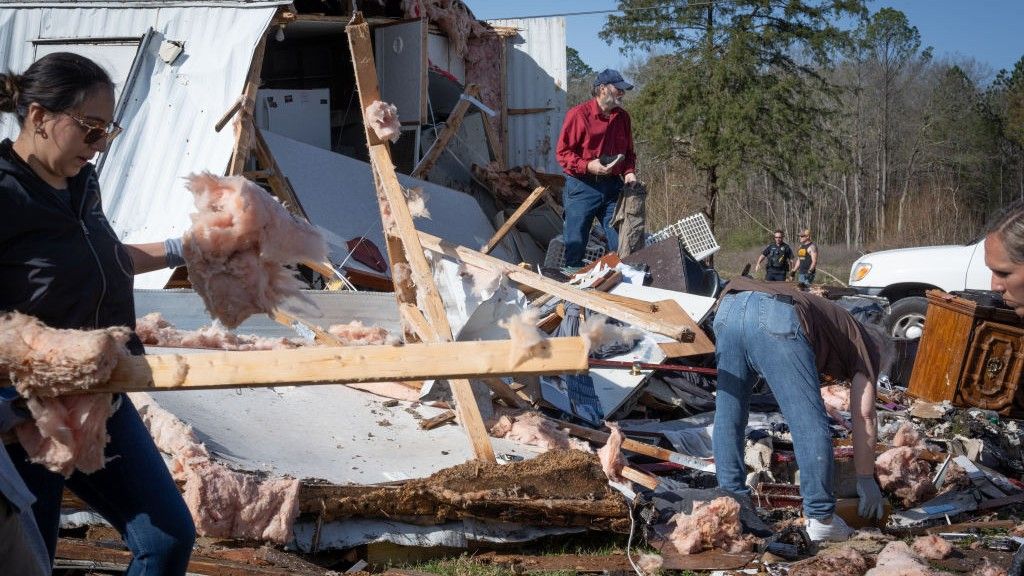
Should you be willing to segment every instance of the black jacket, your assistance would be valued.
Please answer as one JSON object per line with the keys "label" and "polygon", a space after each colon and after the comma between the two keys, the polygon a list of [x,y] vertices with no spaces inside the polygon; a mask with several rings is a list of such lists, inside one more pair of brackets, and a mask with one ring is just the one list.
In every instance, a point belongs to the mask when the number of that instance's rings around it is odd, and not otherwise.
{"label": "black jacket", "polygon": [[[34,316],[50,327],[88,329],[122,325],[135,328],[133,291],[134,270],[130,256],[103,214],[98,182],[93,166],[88,164],[68,182],[70,202],[36,175],[28,165],[14,153],[10,139],[0,143],[0,311],[17,311]],[[143,352],[141,342],[134,336],[128,347],[135,355]]]}

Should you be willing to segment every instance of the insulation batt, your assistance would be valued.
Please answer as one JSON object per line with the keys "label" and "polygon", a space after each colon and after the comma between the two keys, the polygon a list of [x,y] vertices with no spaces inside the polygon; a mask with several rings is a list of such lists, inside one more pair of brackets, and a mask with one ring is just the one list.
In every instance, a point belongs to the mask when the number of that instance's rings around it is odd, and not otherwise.
{"label": "insulation batt", "polygon": [[403,188],[403,193],[406,199],[410,213],[413,218],[431,218],[430,212],[427,208],[426,203],[428,196],[422,187],[412,187],[408,188]]}
{"label": "insulation batt", "polygon": [[458,268],[458,274],[462,277],[468,279],[470,283],[472,292],[482,298],[488,298],[498,289],[503,275],[494,271],[474,266],[461,262]]}
{"label": "insulation batt", "polygon": [[836,384],[827,386],[821,388],[821,393],[827,414],[834,420],[847,428],[852,430],[852,424],[841,413],[850,409],[850,389],[843,385]]}
{"label": "insulation batt", "polygon": [[750,551],[753,543],[751,539],[743,536],[739,516],[740,504],[731,497],[720,497],[708,502],[695,502],[691,514],[677,513],[672,520],[676,525],[669,539],[680,554],[692,554],[716,548],[734,552]]}
{"label": "insulation batt", "polygon": [[367,124],[373,131],[380,140],[389,140],[394,143],[399,139],[401,130],[398,118],[398,110],[396,106],[375,99],[366,109],[365,116]]}
{"label": "insulation batt", "polygon": [[657,554],[649,553],[641,554],[637,562],[638,567],[646,574],[654,574],[660,571],[663,565],[664,561],[663,557]]}
{"label": "insulation batt", "polygon": [[905,422],[894,436],[892,443],[894,447],[884,452],[876,458],[875,467],[881,489],[894,493],[901,500],[904,507],[912,507],[934,496],[937,491],[931,479],[931,467],[928,462],[918,457],[918,449],[924,446],[920,436],[910,423]]}
{"label": "insulation batt", "polygon": [[899,446],[888,450],[877,457],[875,463],[875,469],[881,489],[894,493],[901,500],[903,506],[908,508],[920,503],[935,495],[936,490],[931,480],[931,468],[928,462],[918,458],[916,449],[905,446]]}
{"label": "insulation batt", "polygon": [[392,273],[392,277],[398,301],[403,303],[416,304],[416,286],[413,280],[411,268],[407,263],[398,263],[393,266]]}
{"label": "insulation batt", "polygon": [[285,543],[292,537],[292,529],[299,510],[298,494],[301,482],[291,478],[274,478],[261,480],[255,475],[234,471],[213,460],[205,446],[198,441],[190,427],[162,408],[148,394],[131,394],[132,399],[157,446],[161,451],[171,455],[171,470],[176,480],[184,481],[184,498],[193,518],[198,534],[210,537],[256,539]]}
{"label": "insulation batt", "polygon": [[591,315],[584,319],[580,324],[579,333],[586,340],[588,351],[602,348],[608,345],[623,343],[632,345],[644,336],[641,331],[630,327],[609,323],[607,317]]}
{"label": "insulation batt", "polygon": [[611,431],[608,441],[597,452],[603,470],[608,478],[613,481],[621,483],[625,480],[622,476],[622,470],[626,466],[627,462],[621,450],[623,436],[617,423],[607,422],[607,425]]}
{"label": "insulation batt", "polygon": [[878,555],[875,567],[868,571],[864,576],[932,576],[936,575],[911,549],[906,543],[897,540],[887,544]]}
{"label": "insulation batt", "polygon": [[548,347],[546,335],[536,327],[540,314],[540,310],[536,308],[531,308],[506,319],[498,320],[499,326],[508,330],[512,344],[509,353],[509,358],[513,365],[517,365],[526,360],[543,354]]}
{"label": "insulation batt", "polygon": [[916,538],[911,545],[913,552],[922,558],[939,560],[948,557],[952,552],[953,547],[948,541],[934,534]]}
{"label": "insulation batt", "polygon": [[863,556],[856,550],[849,546],[829,547],[817,554],[810,563],[802,563],[790,569],[789,576],[861,576],[867,571],[867,563]]}
{"label": "insulation batt", "polygon": [[301,282],[285,266],[304,261],[324,261],[327,255],[326,242],[314,226],[297,218],[259,186],[241,177],[220,177],[207,173],[189,176],[187,186],[193,194],[197,212],[191,215],[192,227],[184,234],[184,254],[188,267],[190,281],[201,296],[209,313],[230,329],[236,327],[252,314],[270,312],[288,297],[301,298]]}
{"label": "insulation batt", "polygon": [[348,346],[381,345],[397,345],[401,343],[399,339],[389,333],[386,329],[376,326],[365,326],[359,321],[352,321],[348,324],[336,324],[328,327],[327,332],[338,338],[343,345]]}
{"label": "insulation batt", "polygon": [[493,436],[544,449],[545,451],[553,449],[574,449],[589,453],[594,452],[586,442],[574,438],[570,438],[567,432],[557,427],[556,423],[533,411],[519,413],[509,412],[499,417],[498,422],[489,430]]}
{"label": "insulation batt", "polygon": [[33,317],[18,313],[8,313],[0,317],[0,369],[8,373],[20,395],[25,397],[34,420],[17,425],[14,431],[32,461],[67,477],[76,469],[89,474],[102,468],[105,462],[104,449],[107,442],[106,422],[112,412],[112,395],[104,393],[67,396],[57,396],[65,391],[89,388],[106,382],[118,361],[128,354],[124,346],[131,334],[129,328],[117,327],[90,331],[54,329],[46,326]]}
{"label": "insulation batt", "polygon": [[177,329],[158,312],[154,312],[137,319],[136,332],[144,344],[165,347],[208,348],[237,351],[283,349],[289,349],[305,346],[305,341],[283,338],[266,338],[253,335],[241,335],[228,331],[219,322],[191,331]]}

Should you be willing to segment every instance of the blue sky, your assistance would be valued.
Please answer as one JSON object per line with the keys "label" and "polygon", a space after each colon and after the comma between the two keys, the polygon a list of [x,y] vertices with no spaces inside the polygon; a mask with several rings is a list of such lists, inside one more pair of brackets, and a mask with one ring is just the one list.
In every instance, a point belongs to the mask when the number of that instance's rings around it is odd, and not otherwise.
{"label": "blue sky", "polygon": [[[933,46],[936,57],[969,57],[989,66],[993,74],[1001,68],[1010,69],[1024,54],[1021,29],[1024,22],[1024,0],[874,0],[867,5],[873,12],[883,7],[890,7],[903,11],[921,34],[923,46]],[[518,0],[514,3],[496,0],[464,0],[479,19],[487,19],[616,9],[616,0]],[[598,70],[607,67],[625,68],[628,59],[620,53],[617,46],[610,46],[597,36],[606,19],[606,14],[572,15],[566,17],[567,43],[578,50],[587,64]]]}

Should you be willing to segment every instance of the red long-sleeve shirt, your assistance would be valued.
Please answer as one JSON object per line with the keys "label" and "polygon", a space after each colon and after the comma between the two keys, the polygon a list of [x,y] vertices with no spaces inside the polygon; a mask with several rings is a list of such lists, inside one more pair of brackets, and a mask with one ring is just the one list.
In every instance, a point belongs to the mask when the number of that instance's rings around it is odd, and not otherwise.
{"label": "red long-sleeve shirt", "polygon": [[602,113],[595,99],[593,98],[569,110],[563,123],[556,150],[557,161],[568,175],[576,177],[587,175],[587,164],[592,160],[601,156],[624,154],[625,158],[612,169],[610,173],[623,175],[634,172],[636,159],[631,132],[631,121],[627,112],[621,108],[615,108],[607,115]]}

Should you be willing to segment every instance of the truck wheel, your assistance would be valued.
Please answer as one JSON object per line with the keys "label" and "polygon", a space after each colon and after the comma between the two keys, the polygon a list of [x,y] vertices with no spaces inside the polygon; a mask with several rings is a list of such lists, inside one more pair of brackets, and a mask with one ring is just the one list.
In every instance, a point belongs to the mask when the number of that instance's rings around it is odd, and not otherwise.
{"label": "truck wheel", "polygon": [[887,331],[892,338],[915,339],[920,338],[923,332],[927,305],[927,299],[923,297],[906,297],[892,303],[885,324]]}

